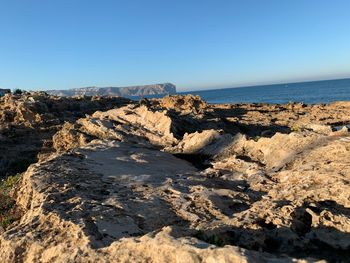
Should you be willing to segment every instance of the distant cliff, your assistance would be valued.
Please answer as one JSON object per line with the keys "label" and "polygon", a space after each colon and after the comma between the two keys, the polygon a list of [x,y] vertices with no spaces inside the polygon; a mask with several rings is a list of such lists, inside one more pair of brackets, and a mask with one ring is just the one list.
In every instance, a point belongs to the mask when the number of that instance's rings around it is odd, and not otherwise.
{"label": "distant cliff", "polygon": [[176,94],[176,86],[170,83],[163,83],[165,84],[144,85],[140,86],[120,87],[89,87],[73,89],[65,90],[53,90],[45,91],[49,94],[61,96],[96,96],[94,95],[101,96],[120,96],[124,97],[137,96],[158,95],[167,94]]}

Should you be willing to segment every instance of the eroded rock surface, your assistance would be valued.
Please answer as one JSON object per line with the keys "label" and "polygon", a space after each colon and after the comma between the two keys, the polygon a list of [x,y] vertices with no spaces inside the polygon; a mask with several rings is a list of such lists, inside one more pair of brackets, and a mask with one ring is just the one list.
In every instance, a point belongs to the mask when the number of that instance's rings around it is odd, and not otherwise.
{"label": "eroded rock surface", "polygon": [[209,105],[191,96],[176,96],[159,100],[150,100],[105,111],[98,111],[75,122],[67,122],[53,137],[53,146],[56,151],[30,166],[24,175],[17,191],[17,203],[24,211],[23,217],[0,236],[0,258],[6,261],[79,262],[295,262],[303,262],[323,260],[331,262],[346,262],[350,257],[350,138],[347,128],[337,131],[333,128],[349,121],[350,103],[338,103],[308,106],[303,104],[273,105]]}
{"label": "eroded rock surface", "polygon": [[87,114],[91,114],[98,110],[106,110],[125,105],[131,101],[123,98],[113,98],[87,97],[65,98],[54,96],[50,96],[42,92],[33,92],[35,93],[11,94],[7,94],[0,98],[0,178],[10,175],[25,171],[30,164],[36,162],[39,151],[40,152],[50,151],[52,143],[51,140],[53,136],[65,121],[72,123],[79,118],[83,117]]}

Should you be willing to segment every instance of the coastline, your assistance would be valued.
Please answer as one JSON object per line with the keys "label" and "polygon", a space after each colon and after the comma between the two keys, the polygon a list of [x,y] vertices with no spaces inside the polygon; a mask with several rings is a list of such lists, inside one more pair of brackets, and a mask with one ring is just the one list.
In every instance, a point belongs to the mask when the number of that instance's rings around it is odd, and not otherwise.
{"label": "coastline", "polygon": [[[93,111],[85,106],[94,102],[83,97],[78,103],[79,108],[71,108],[54,96],[36,93],[22,96],[6,95],[0,106],[2,133],[1,139],[21,154],[20,145],[12,140],[23,135],[23,131],[38,131],[37,138],[45,141],[44,145],[33,146],[38,159],[25,169],[13,195],[17,205],[23,210],[23,215],[0,234],[0,258],[4,261],[66,261],[83,262],[88,259],[103,262],[116,261],[200,262],[209,258],[217,262],[265,262],[269,260],[279,260],[283,262],[310,260],[344,260],[349,258],[350,240],[350,163],[350,138],[348,129],[339,127],[350,123],[350,102],[308,105],[303,103],[275,104],[258,103],[252,104],[208,104],[199,97],[175,95],[159,99],[144,99],[138,102],[114,98],[98,98]],[[58,111],[46,106],[55,101]]]}

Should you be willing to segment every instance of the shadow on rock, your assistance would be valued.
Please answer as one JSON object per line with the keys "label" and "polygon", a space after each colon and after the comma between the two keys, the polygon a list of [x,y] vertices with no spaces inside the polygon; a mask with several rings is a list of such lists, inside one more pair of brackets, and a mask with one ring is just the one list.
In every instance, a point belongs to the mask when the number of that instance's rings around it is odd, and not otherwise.
{"label": "shadow on rock", "polygon": [[266,223],[264,219],[258,219],[256,222],[259,228],[255,229],[239,227],[231,227],[227,226],[220,229],[210,230],[201,230],[194,234],[195,237],[204,241],[218,246],[231,245],[239,246],[248,249],[272,253],[275,255],[286,255],[297,258],[304,258],[308,257],[316,259],[324,259],[330,262],[347,262],[350,257],[350,234],[339,230],[333,227],[322,225],[312,226],[312,215],[307,211],[312,207],[314,211],[320,212],[326,210],[338,211],[343,215],[349,217],[349,209],[342,206],[333,201],[323,201],[316,204],[309,205],[305,205],[295,208],[291,215],[292,219],[289,227],[276,225],[271,222]]}

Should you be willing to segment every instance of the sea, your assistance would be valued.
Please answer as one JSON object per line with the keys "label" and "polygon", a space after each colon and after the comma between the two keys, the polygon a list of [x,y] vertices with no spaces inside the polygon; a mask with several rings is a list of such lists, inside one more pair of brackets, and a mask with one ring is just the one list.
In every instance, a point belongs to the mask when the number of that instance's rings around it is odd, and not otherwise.
{"label": "sea", "polygon": [[290,102],[303,102],[307,104],[326,103],[337,101],[350,101],[350,79],[338,79],[334,80],[328,80],[304,82],[266,85],[218,89],[212,89],[199,91],[179,92],[179,94],[191,94],[198,95],[209,103],[265,103],[282,104]]}

